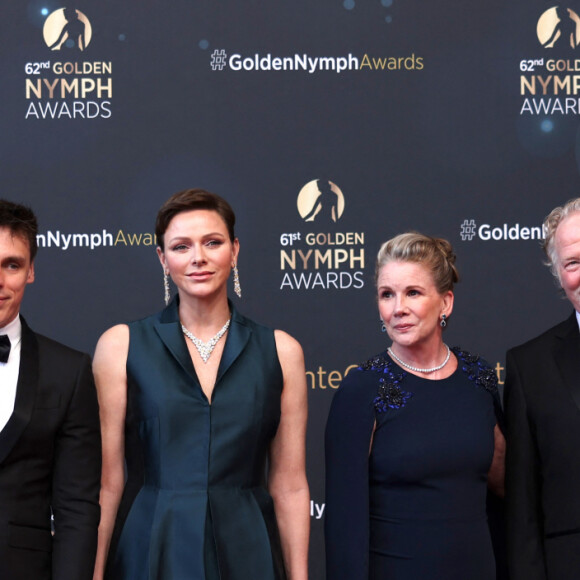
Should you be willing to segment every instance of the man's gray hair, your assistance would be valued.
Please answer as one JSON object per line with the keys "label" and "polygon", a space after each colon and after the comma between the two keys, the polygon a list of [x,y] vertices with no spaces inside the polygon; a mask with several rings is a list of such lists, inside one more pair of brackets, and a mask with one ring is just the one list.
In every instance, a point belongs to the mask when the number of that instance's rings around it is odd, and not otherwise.
{"label": "man's gray hair", "polygon": [[547,258],[545,263],[550,269],[552,273],[559,281],[558,264],[558,258],[555,246],[555,234],[558,227],[561,222],[570,215],[576,212],[580,212],[580,198],[576,198],[567,202],[565,205],[554,208],[545,219],[543,224],[545,236],[542,246]]}

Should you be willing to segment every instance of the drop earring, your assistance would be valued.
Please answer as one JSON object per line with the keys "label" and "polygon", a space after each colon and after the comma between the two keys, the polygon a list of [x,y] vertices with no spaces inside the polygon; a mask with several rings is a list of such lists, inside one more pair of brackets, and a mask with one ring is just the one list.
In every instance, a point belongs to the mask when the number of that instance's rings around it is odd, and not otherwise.
{"label": "drop earring", "polygon": [[168,272],[164,269],[164,299],[166,307],[169,304],[171,296],[170,293],[170,289],[168,276]]}
{"label": "drop earring", "polygon": [[380,319],[381,327],[381,332],[385,333],[386,331],[386,327],[384,322],[381,317]]}
{"label": "drop earring", "polygon": [[236,295],[241,299],[242,295],[239,277],[239,273],[238,269],[237,264],[234,264],[233,269],[233,273],[234,291]]}
{"label": "drop earring", "polygon": [[441,328],[445,328],[447,324],[446,320],[447,316],[444,314],[442,314],[440,324]]}

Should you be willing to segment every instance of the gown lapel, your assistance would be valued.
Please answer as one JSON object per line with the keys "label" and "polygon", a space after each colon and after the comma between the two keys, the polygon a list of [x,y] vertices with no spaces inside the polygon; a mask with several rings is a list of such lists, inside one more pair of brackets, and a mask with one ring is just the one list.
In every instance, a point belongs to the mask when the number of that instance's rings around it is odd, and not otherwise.
{"label": "gown lapel", "polygon": [[[178,306],[177,296],[162,313],[159,321],[155,326],[157,333],[164,344],[183,369],[200,385],[179,323]],[[245,318],[238,313],[230,302],[229,304],[232,318],[218,370],[216,381],[216,385],[244,350],[251,336],[251,330],[246,323]]]}
{"label": "gown lapel", "polygon": [[196,374],[191,357],[184,339],[179,320],[178,309],[178,297],[176,296],[166,309],[162,312],[159,321],[155,323],[155,328],[160,338],[166,347],[181,366],[199,386],[199,381]]}
{"label": "gown lapel", "polygon": [[246,323],[244,317],[240,315],[230,303],[230,310],[232,313],[232,319],[223,353],[218,370],[216,381],[216,385],[244,350],[251,336],[251,330]]}

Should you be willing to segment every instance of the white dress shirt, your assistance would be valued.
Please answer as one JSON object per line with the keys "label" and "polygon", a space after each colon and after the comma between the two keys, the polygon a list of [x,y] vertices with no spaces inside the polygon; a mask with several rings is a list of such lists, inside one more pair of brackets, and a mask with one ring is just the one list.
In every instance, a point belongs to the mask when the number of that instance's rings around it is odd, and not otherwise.
{"label": "white dress shirt", "polygon": [[22,329],[20,317],[16,316],[14,320],[4,327],[0,329],[0,335],[8,335],[11,343],[11,347],[8,361],[5,363],[0,363],[0,431],[3,429],[13,413],[16,395],[16,389],[18,380],[21,348],[21,339]]}

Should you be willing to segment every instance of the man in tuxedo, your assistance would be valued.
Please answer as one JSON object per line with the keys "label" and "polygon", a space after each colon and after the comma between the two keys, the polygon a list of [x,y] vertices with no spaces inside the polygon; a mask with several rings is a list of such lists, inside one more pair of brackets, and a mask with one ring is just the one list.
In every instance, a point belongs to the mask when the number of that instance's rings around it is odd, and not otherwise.
{"label": "man in tuxedo", "polygon": [[[0,580],[91,580],[93,571],[99,518],[100,438],[97,399],[88,355],[73,350],[32,331],[19,313],[26,285],[34,281],[37,223],[33,211],[21,205],[0,200]],[[54,532],[51,534],[51,513],[54,519]]]}
{"label": "man in tuxedo", "polygon": [[552,211],[544,222],[546,236],[544,242],[547,262],[574,310],[570,317],[529,342],[508,351],[505,390],[505,403],[507,427],[507,514],[508,552],[511,580],[578,580],[580,576],[580,274],[580,197]]}

